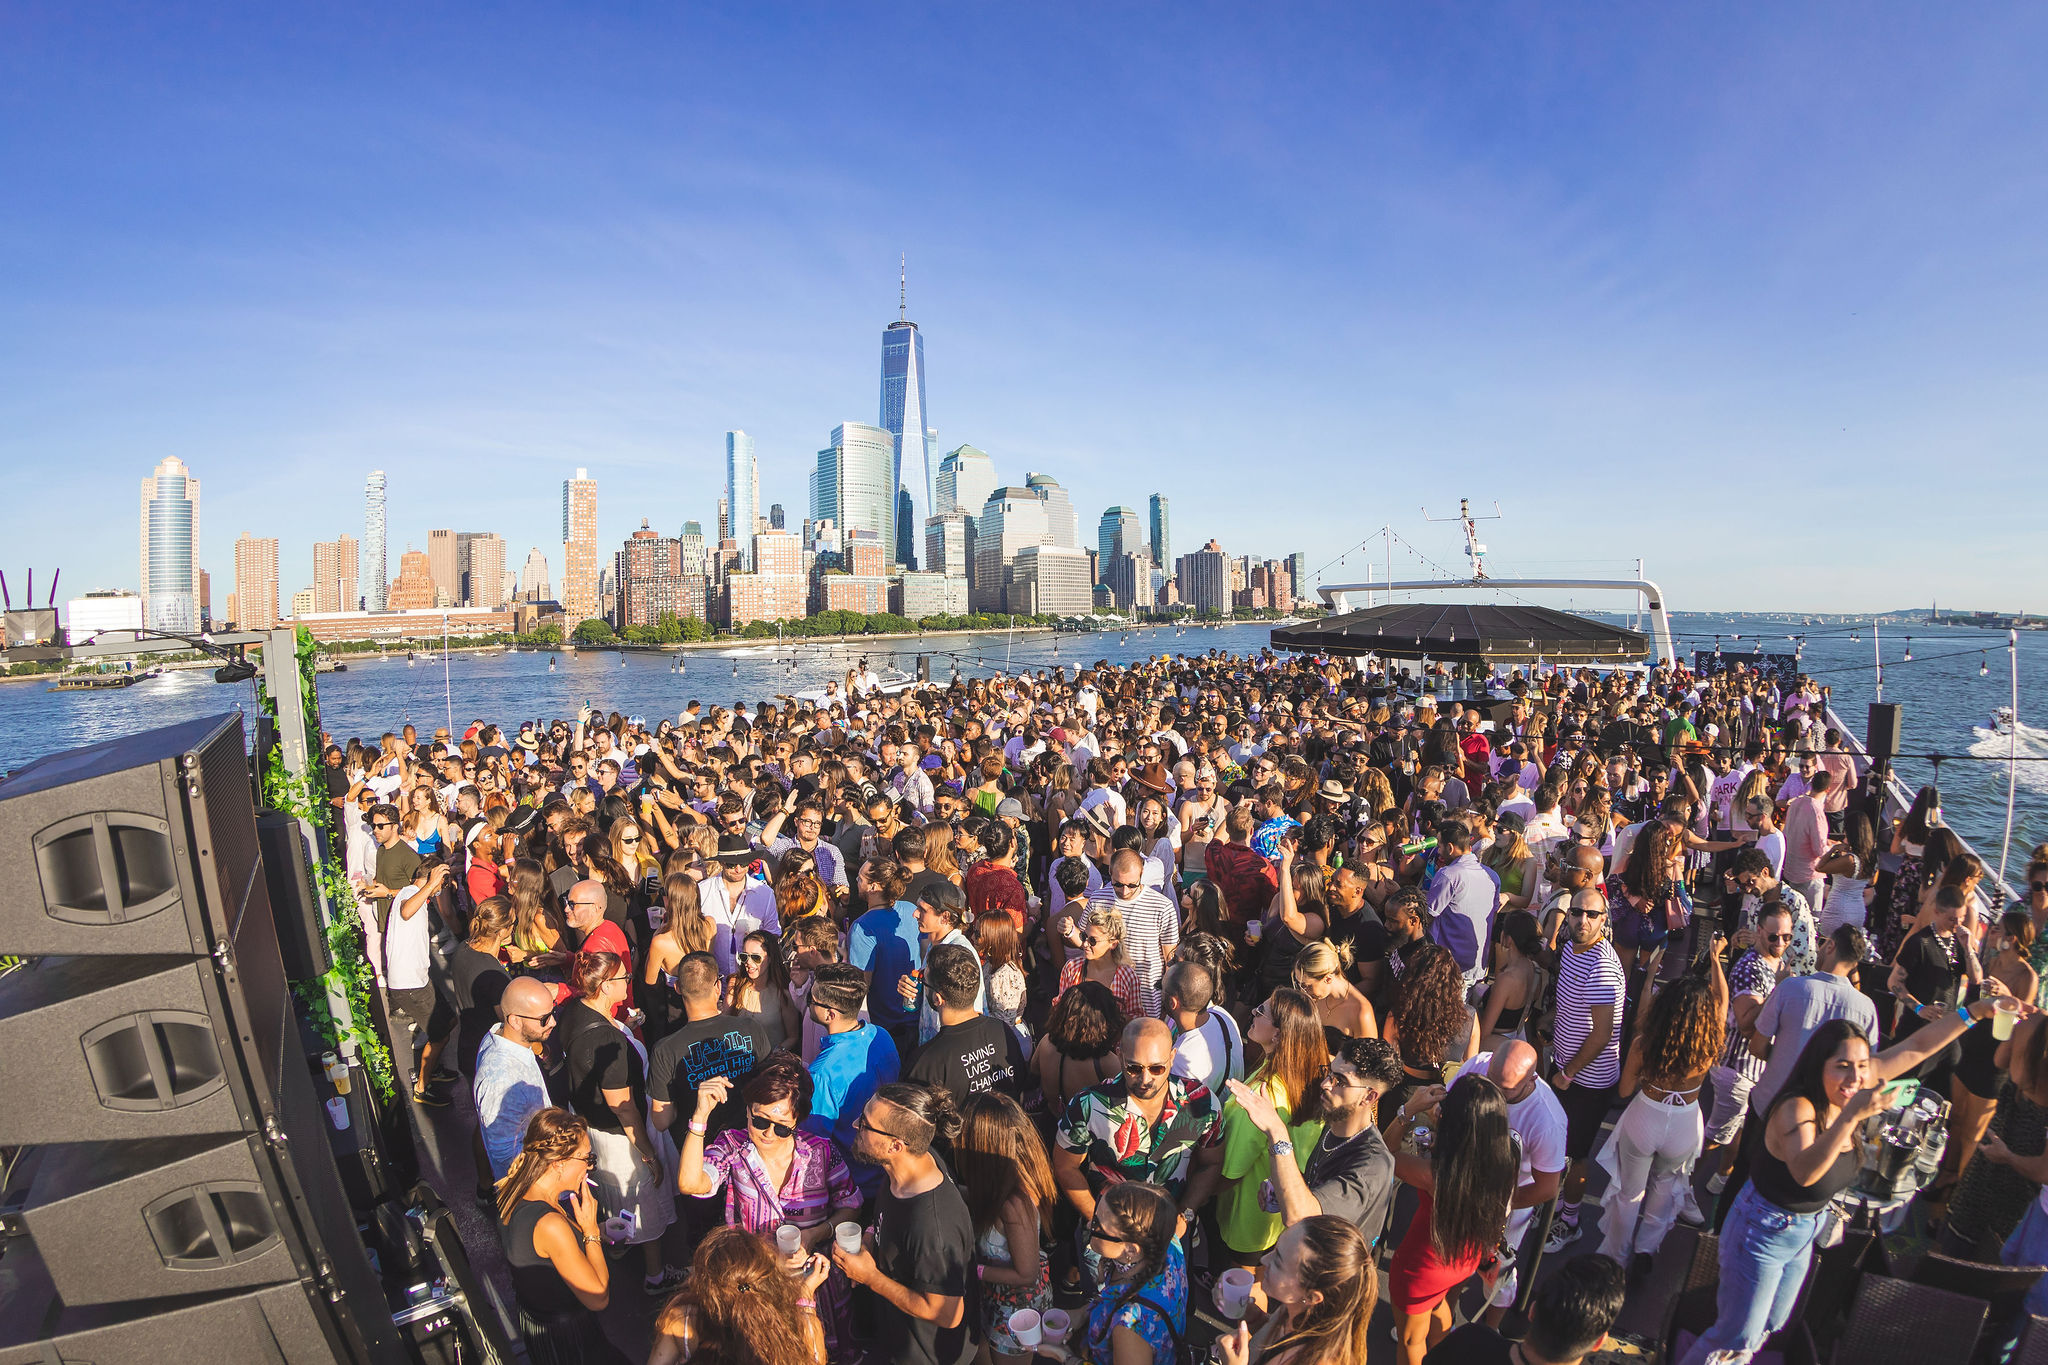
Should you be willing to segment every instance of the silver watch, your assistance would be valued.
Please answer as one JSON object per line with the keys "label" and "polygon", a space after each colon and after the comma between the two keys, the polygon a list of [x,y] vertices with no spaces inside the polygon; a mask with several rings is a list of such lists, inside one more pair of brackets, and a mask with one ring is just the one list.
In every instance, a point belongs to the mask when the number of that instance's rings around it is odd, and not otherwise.
{"label": "silver watch", "polygon": [[1274,1140],[1270,1145],[1270,1153],[1274,1156],[1292,1155],[1294,1147],[1291,1141],[1286,1139]]}

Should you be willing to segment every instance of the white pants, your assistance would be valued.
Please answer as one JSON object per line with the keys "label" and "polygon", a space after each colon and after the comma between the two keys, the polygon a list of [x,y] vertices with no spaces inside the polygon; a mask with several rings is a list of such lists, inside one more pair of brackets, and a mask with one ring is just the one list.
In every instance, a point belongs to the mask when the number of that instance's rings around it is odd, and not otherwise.
{"label": "white pants", "polygon": [[1602,1200],[1603,1241],[1599,1251],[1626,1268],[1633,1253],[1655,1253],[1670,1230],[1683,1197],[1685,1184],[1702,1144],[1705,1129],[1697,1099],[1677,1104],[1659,1102],[1639,1092],[1616,1125],[1610,1144],[1599,1160],[1612,1176]]}
{"label": "white pants", "polygon": [[[1517,1262],[1511,1258],[1501,1270],[1487,1303],[1488,1307],[1511,1305],[1516,1297],[1518,1289]],[[1511,1209],[1505,1231],[1505,1242],[1519,1254],[1525,1236],[1538,1209],[1533,1207]]]}

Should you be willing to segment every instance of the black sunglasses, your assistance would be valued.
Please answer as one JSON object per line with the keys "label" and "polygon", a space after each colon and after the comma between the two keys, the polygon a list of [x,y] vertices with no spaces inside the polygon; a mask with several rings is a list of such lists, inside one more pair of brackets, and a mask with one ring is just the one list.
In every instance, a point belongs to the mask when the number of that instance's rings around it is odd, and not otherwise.
{"label": "black sunglasses", "polygon": [[795,1127],[774,1121],[762,1115],[749,1113],[749,1126],[756,1131],[772,1131],[778,1138],[787,1138],[793,1135]]}

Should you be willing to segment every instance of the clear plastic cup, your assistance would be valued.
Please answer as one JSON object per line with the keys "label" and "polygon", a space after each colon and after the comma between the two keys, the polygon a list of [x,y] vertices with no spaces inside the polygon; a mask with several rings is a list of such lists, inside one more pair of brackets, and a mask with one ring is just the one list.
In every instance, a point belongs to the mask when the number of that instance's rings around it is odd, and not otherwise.
{"label": "clear plastic cup", "polygon": [[1057,1308],[1048,1308],[1041,1316],[1041,1326],[1044,1340],[1051,1342],[1063,1342],[1071,1328],[1071,1319],[1069,1313]]}
{"label": "clear plastic cup", "polygon": [[835,1225],[835,1241],[840,1250],[848,1254],[858,1253],[862,1247],[862,1234],[860,1225],[856,1222],[846,1221]]}
{"label": "clear plastic cup", "polygon": [[800,1250],[802,1242],[801,1230],[794,1224],[785,1222],[776,1228],[776,1239],[778,1248],[785,1259],[794,1255]]}
{"label": "clear plastic cup", "polygon": [[1249,1269],[1233,1268],[1223,1272],[1217,1279],[1218,1305],[1224,1315],[1235,1321],[1243,1319],[1249,1310],[1251,1292],[1254,1282],[1254,1275]]}

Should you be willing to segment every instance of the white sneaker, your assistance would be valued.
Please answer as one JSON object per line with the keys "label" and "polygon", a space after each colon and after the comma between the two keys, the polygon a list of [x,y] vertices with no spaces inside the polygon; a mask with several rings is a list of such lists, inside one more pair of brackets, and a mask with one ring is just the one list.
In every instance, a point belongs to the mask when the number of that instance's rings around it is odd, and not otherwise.
{"label": "white sneaker", "polygon": [[1688,1182],[1684,1192],[1682,1202],[1677,1214],[1679,1220],[1687,1224],[1697,1226],[1705,1224],[1706,1218],[1698,1204],[1695,1192]]}
{"label": "white sneaker", "polygon": [[1706,1189],[1710,1194],[1719,1195],[1726,1189],[1730,1177],[1728,1173],[1716,1172],[1706,1183]]}
{"label": "white sneaker", "polygon": [[1577,1218],[1568,1221],[1561,1214],[1553,1222],[1545,1244],[1545,1252],[1549,1255],[1559,1254],[1578,1240],[1580,1236],[1580,1227]]}

